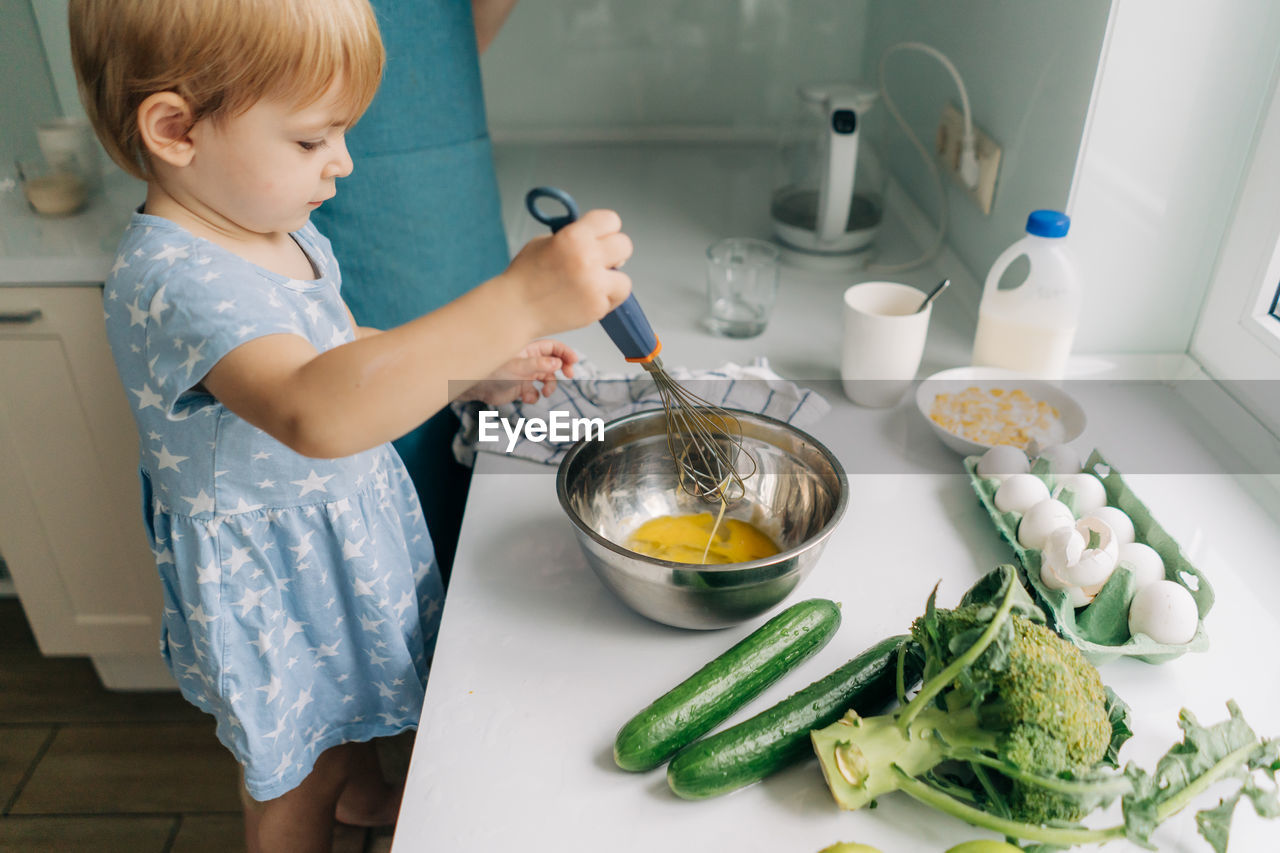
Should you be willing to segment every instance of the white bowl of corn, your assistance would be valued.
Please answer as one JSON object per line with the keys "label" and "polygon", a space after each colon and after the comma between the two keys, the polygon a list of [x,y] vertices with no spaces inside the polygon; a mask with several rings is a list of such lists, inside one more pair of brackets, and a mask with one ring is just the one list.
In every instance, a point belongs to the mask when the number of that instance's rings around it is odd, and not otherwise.
{"label": "white bowl of corn", "polygon": [[1040,446],[1069,443],[1080,436],[1085,428],[1086,418],[1080,404],[1057,384],[1008,370],[991,367],[961,367],[942,371],[924,379],[916,389],[916,403],[921,413],[942,442],[963,456],[978,455],[997,445],[1009,445],[1025,449],[1033,440]]}

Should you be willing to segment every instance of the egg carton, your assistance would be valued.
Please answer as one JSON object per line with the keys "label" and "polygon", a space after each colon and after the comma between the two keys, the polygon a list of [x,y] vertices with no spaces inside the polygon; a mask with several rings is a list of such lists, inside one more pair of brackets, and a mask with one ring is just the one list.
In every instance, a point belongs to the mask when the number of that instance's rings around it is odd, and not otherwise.
{"label": "egg carton", "polygon": [[[1023,547],[1017,539],[1018,513],[998,511],[993,499],[1000,480],[981,477],[975,469],[981,456],[966,457],[964,461],[972,486],[1002,537],[1011,545],[1018,559],[1021,578],[1056,631],[1081,649],[1090,662],[1096,666],[1125,656],[1156,665],[1174,659],[1189,651],[1204,652],[1209,644],[1203,621],[1215,601],[1212,587],[1202,573],[1187,560],[1176,540],[1163,529],[1114,468],[1095,449],[1082,469],[1097,476],[1103,482],[1108,504],[1125,512],[1133,522],[1136,540],[1153,548],[1164,561],[1166,579],[1181,584],[1195,599],[1199,618],[1195,635],[1189,643],[1174,645],[1158,643],[1146,634],[1130,635],[1127,618],[1131,579],[1128,571],[1115,571],[1090,604],[1078,609],[1072,606],[1067,591],[1051,589],[1041,582],[1041,551]],[[1050,486],[1054,485],[1046,463],[1039,461],[1031,470]]]}

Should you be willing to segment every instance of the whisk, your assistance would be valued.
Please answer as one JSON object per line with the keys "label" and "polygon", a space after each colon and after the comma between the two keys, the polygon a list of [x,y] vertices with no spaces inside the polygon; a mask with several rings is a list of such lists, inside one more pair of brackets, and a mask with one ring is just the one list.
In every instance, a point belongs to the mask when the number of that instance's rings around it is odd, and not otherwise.
{"label": "whisk", "polygon": [[[691,495],[711,503],[736,501],[745,495],[745,481],[756,472],[756,461],[744,446],[741,422],[730,412],[691,392],[666,371],[659,356],[662,346],[633,293],[624,302],[601,320],[601,324],[627,361],[640,364],[652,378],[659,392],[666,415],[668,447],[679,474],[680,487]],[[526,195],[526,207],[534,218],[555,232],[578,219],[579,211],[573,197],[561,190],[550,187],[537,187]],[[537,207],[541,198],[557,200],[567,210],[561,216],[549,216]]]}

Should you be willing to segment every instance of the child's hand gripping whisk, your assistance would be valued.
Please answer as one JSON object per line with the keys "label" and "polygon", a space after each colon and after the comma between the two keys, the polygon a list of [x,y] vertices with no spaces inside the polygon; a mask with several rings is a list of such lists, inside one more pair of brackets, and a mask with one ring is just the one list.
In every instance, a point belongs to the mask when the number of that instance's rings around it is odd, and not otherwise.
{"label": "child's hand gripping whisk", "polygon": [[[730,412],[689,391],[666,372],[659,357],[661,344],[633,292],[624,302],[602,319],[600,323],[628,362],[639,363],[653,379],[659,391],[667,418],[667,435],[669,450],[678,468],[681,486],[689,494],[709,502],[736,501],[745,495],[744,481],[756,472],[756,461],[744,447],[741,421]],[[578,219],[578,207],[570,195],[554,187],[537,187],[526,195],[526,206],[533,217],[555,232]],[[538,200],[548,197],[562,204],[566,210],[564,214],[551,217],[538,208]]]}

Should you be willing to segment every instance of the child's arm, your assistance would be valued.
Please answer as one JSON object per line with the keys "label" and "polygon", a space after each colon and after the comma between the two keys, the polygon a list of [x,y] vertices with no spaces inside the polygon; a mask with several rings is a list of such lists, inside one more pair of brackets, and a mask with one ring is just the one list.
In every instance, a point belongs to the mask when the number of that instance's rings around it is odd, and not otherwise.
{"label": "child's arm", "polygon": [[303,337],[281,334],[258,337],[230,351],[205,375],[203,386],[229,409],[303,455],[334,458],[355,454],[403,435],[449,402],[451,380],[456,391],[492,374],[534,339],[596,321],[623,302],[630,291],[630,278],[615,269],[631,255],[631,241],[622,233],[616,213],[594,210],[553,236],[535,238],[520,252],[506,271],[439,309],[396,328],[369,335],[319,354]]}

